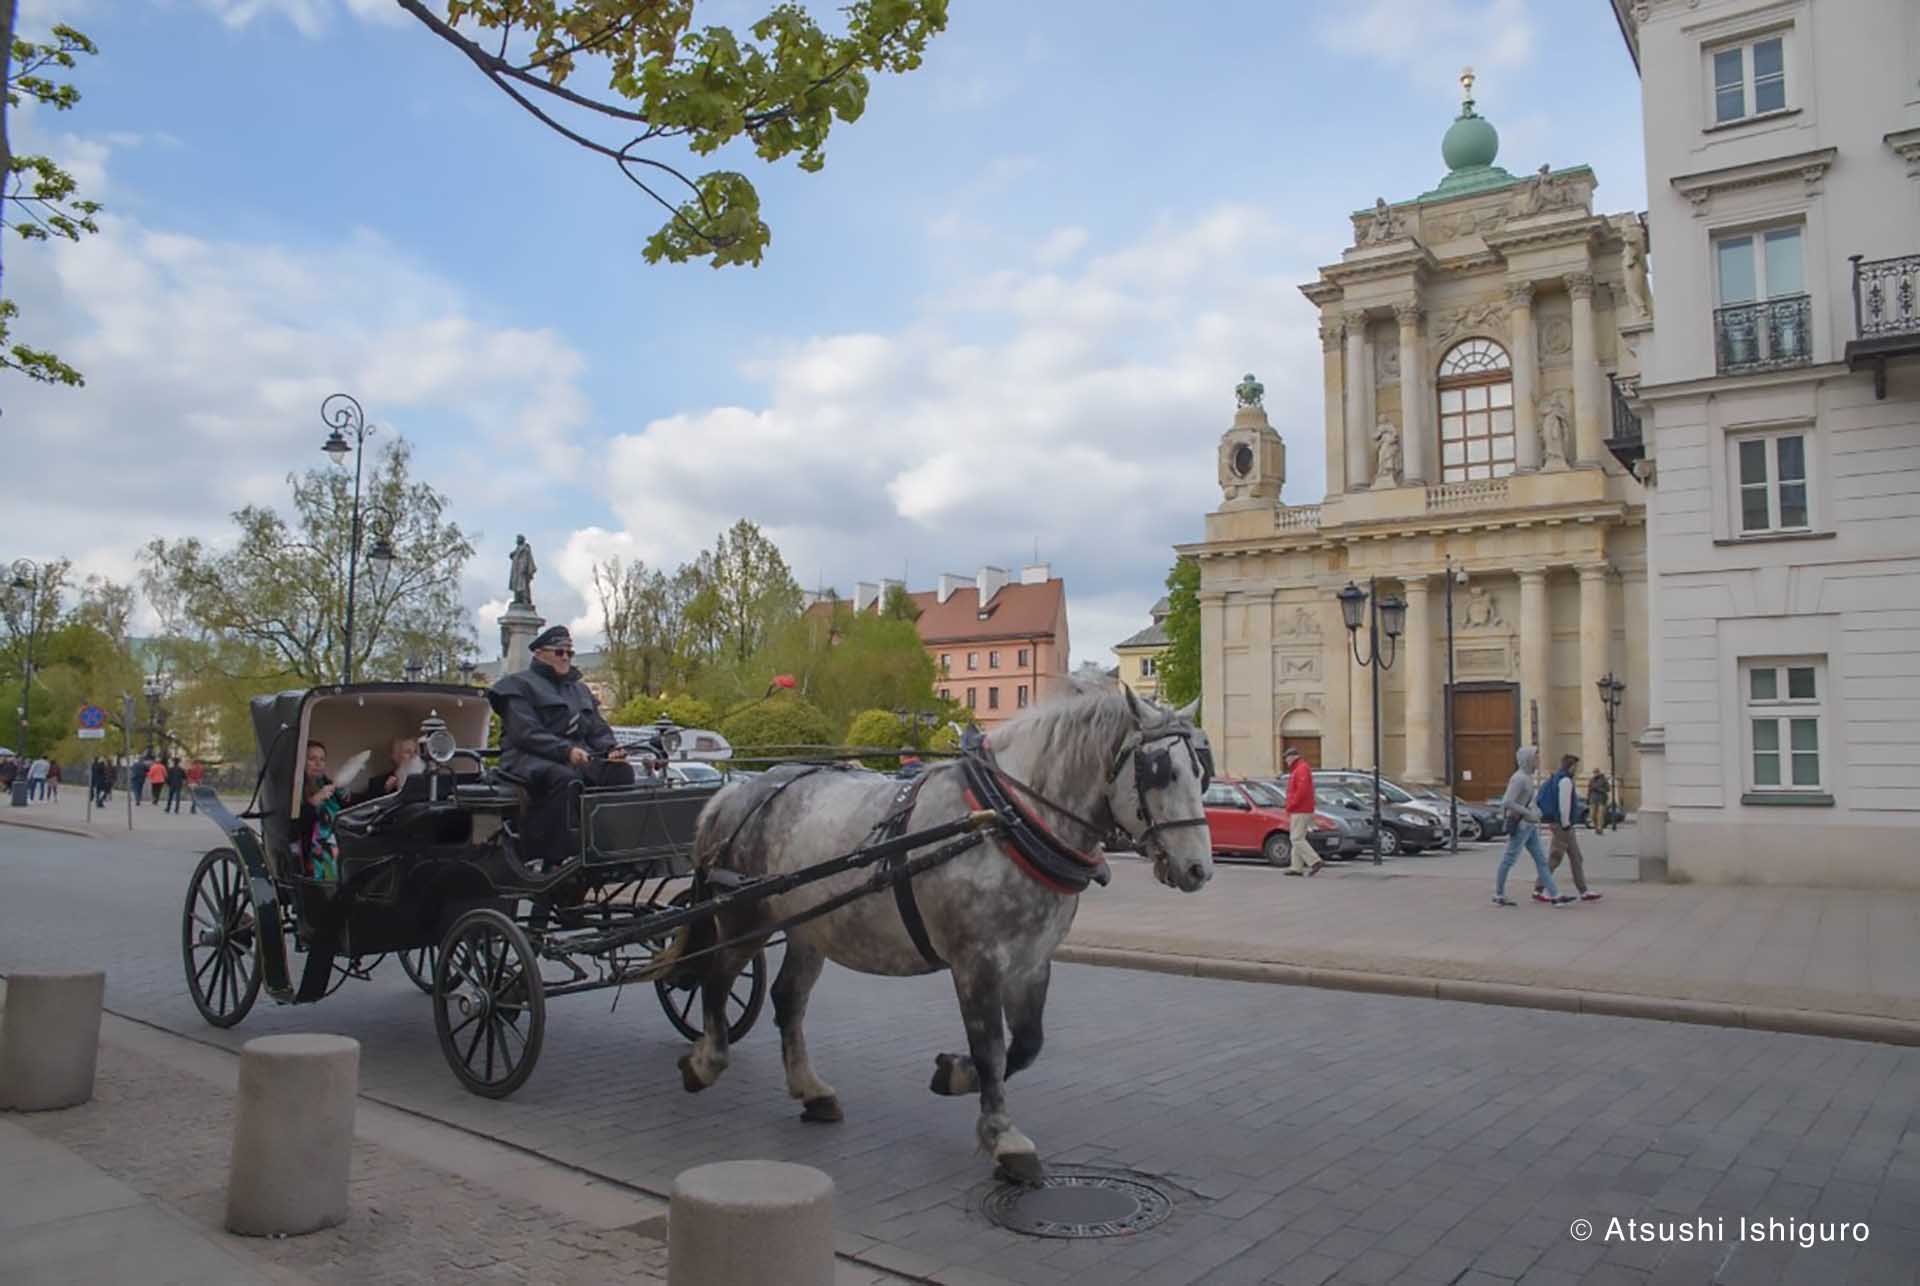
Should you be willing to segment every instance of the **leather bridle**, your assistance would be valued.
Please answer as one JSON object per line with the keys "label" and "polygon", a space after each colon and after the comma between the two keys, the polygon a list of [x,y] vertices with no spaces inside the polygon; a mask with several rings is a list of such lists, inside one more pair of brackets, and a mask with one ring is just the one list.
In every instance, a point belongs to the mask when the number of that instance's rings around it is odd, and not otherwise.
{"label": "leather bridle", "polygon": [[1132,759],[1135,806],[1144,828],[1136,833],[1123,822],[1109,800],[1108,806],[1115,822],[1158,866],[1171,862],[1171,854],[1159,837],[1160,832],[1184,827],[1208,825],[1204,813],[1196,817],[1155,820],[1148,802],[1149,791],[1172,784],[1172,748],[1158,744],[1177,740],[1187,752],[1203,794],[1211,778],[1210,750],[1204,754],[1194,743],[1195,733],[1179,729],[1152,733],[1136,732],[1122,744],[1106,776],[1110,789],[1116,783],[1128,759]]}

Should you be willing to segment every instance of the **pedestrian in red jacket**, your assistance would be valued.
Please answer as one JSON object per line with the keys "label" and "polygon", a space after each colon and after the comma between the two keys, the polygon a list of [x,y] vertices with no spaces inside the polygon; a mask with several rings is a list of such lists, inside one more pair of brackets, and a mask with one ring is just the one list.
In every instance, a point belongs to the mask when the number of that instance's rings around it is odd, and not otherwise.
{"label": "pedestrian in red jacket", "polygon": [[1289,748],[1283,754],[1283,762],[1288,771],[1285,805],[1288,816],[1291,841],[1291,863],[1286,874],[1293,876],[1311,876],[1318,873],[1324,863],[1311,847],[1308,838],[1316,807],[1314,786],[1311,767],[1297,749]]}

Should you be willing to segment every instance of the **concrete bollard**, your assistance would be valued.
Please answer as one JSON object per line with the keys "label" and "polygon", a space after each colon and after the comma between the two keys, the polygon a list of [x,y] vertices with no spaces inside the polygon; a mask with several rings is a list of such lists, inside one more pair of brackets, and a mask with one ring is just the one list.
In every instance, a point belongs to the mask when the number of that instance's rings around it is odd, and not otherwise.
{"label": "concrete bollard", "polygon": [[0,1108],[22,1111],[46,1111],[87,1103],[93,1094],[104,993],[104,972],[94,971],[17,971],[8,976],[4,1017],[0,1019]]}
{"label": "concrete bollard", "polygon": [[687,1170],[677,1177],[672,1191],[669,1216],[669,1286],[832,1286],[835,1276],[832,1179],[815,1168],[788,1163],[746,1160],[709,1164]]}
{"label": "concrete bollard", "polygon": [[228,1190],[226,1227],[234,1233],[251,1236],[294,1236],[329,1228],[346,1220],[358,1077],[359,1043],[347,1037],[316,1034],[294,1034],[254,1038],[242,1050]]}

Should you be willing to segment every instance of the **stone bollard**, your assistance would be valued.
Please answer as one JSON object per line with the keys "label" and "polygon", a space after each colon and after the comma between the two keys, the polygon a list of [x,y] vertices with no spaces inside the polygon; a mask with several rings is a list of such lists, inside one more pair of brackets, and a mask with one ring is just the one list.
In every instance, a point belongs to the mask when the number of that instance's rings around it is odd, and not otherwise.
{"label": "stone bollard", "polygon": [[94,971],[18,971],[8,975],[4,1016],[0,1021],[0,1108],[22,1111],[46,1111],[84,1104],[93,1094],[104,993],[104,972]]}
{"label": "stone bollard", "polygon": [[358,1078],[359,1043],[347,1037],[316,1034],[291,1034],[250,1039],[242,1050],[229,1180],[226,1227],[234,1233],[251,1236],[291,1236],[315,1232],[344,1222],[348,1212],[348,1190]]}
{"label": "stone bollard", "polygon": [[787,1163],[749,1160],[714,1163],[683,1171],[674,1182],[669,1211],[669,1286],[832,1286],[835,1276],[832,1179],[815,1168]]}

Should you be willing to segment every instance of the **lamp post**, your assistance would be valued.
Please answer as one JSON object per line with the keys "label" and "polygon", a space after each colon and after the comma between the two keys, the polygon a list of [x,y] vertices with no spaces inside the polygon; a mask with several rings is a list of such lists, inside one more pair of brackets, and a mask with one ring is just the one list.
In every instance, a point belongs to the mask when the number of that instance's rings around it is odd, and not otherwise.
{"label": "lamp post", "polygon": [[421,659],[416,655],[409,655],[404,666],[404,672],[405,680],[409,683],[417,683],[424,672],[425,666]]}
{"label": "lamp post", "polygon": [[1446,659],[1447,667],[1443,724],[1445,769],[1449,802],[1449,851],[1458,854],[1458,820],[1457,773],[1454,757],[1453,702],[1456,679],[1453,592],[1455,584],[1466,585],[1469,578],[1464,568],[1456,567],[1449,556],[1445,562],[1444,579],[1444,606],[1446,622]]}
{"label": "lamp post", "polygon": [[1608,754],[1610,787],[1608,808],[1612,807],[1611,800],[1618,797],[1620,789],[1618,779],[1615,742],[1615,730],[1616,716],[1627,686],[1610,672],[1596,682],[1606,712],[1608,735]]}
{"label": "lamp post", "polygon": [[[358,562],[362,540],[361,487],[365,440],[374,432],[373,426],[367,424],[360,404],[349,394],[336,393],[323,400],[321,415],[331,430],[321,450],[337,465],[343,466],[346,455],[351,451],[355,459],[349,555],[344,657],[342,683],[353,682],[355,612]],[[380,531],[368,552],[369,563],[376,574],[383,577],[393,561],[393,551],[387,532]],[[351,446],[346,435],[352,435]]]}
{"label": "lamp post", "polygon": [[477,667],[471,659],[464,659],[458,664],[464,686],[472,686]]}
{"label": "lamp post", "polygon": [[27,761],[31,761],[30,731],[29,727],[33,673],[33,646],[37,629],[37,609],[43,569],[31,559],[21,558],[11,564],[9,588],[28,592],[28,625],[23,666],[23,685],[19,709],[20,755]]}
{"label": "lamp post", "polygon": [[[1405,621],[1406,603],[1397,595],[1379,598],[1375,578],[1370,577],[1368,589],[1362,590],[1352,582],[1337,593],[1355,661],[1369,669],[1371,676],[1373,819],[1374,829],[1374,865],[1382,863],[1380,765],[1382,737],[1381,722],[1380,673],[1392,665]],[[1357,641],[1364,611],[1368,623],[1369,650],[1365,657],[1361,656]],[[1387,637],[1387,647],[1383,653],[1379,642],[1382,631]]]}
{"label": "lamp post", "polygon": [[161,710],[161,699],[165,693],[164,674],[157,669],[154,674],[148,677],[143,687],[143,692],[147,699],[149,712],[148,754],[157,754],[164,759],[164,749],[160,744],[161,731],[164,723]]}

